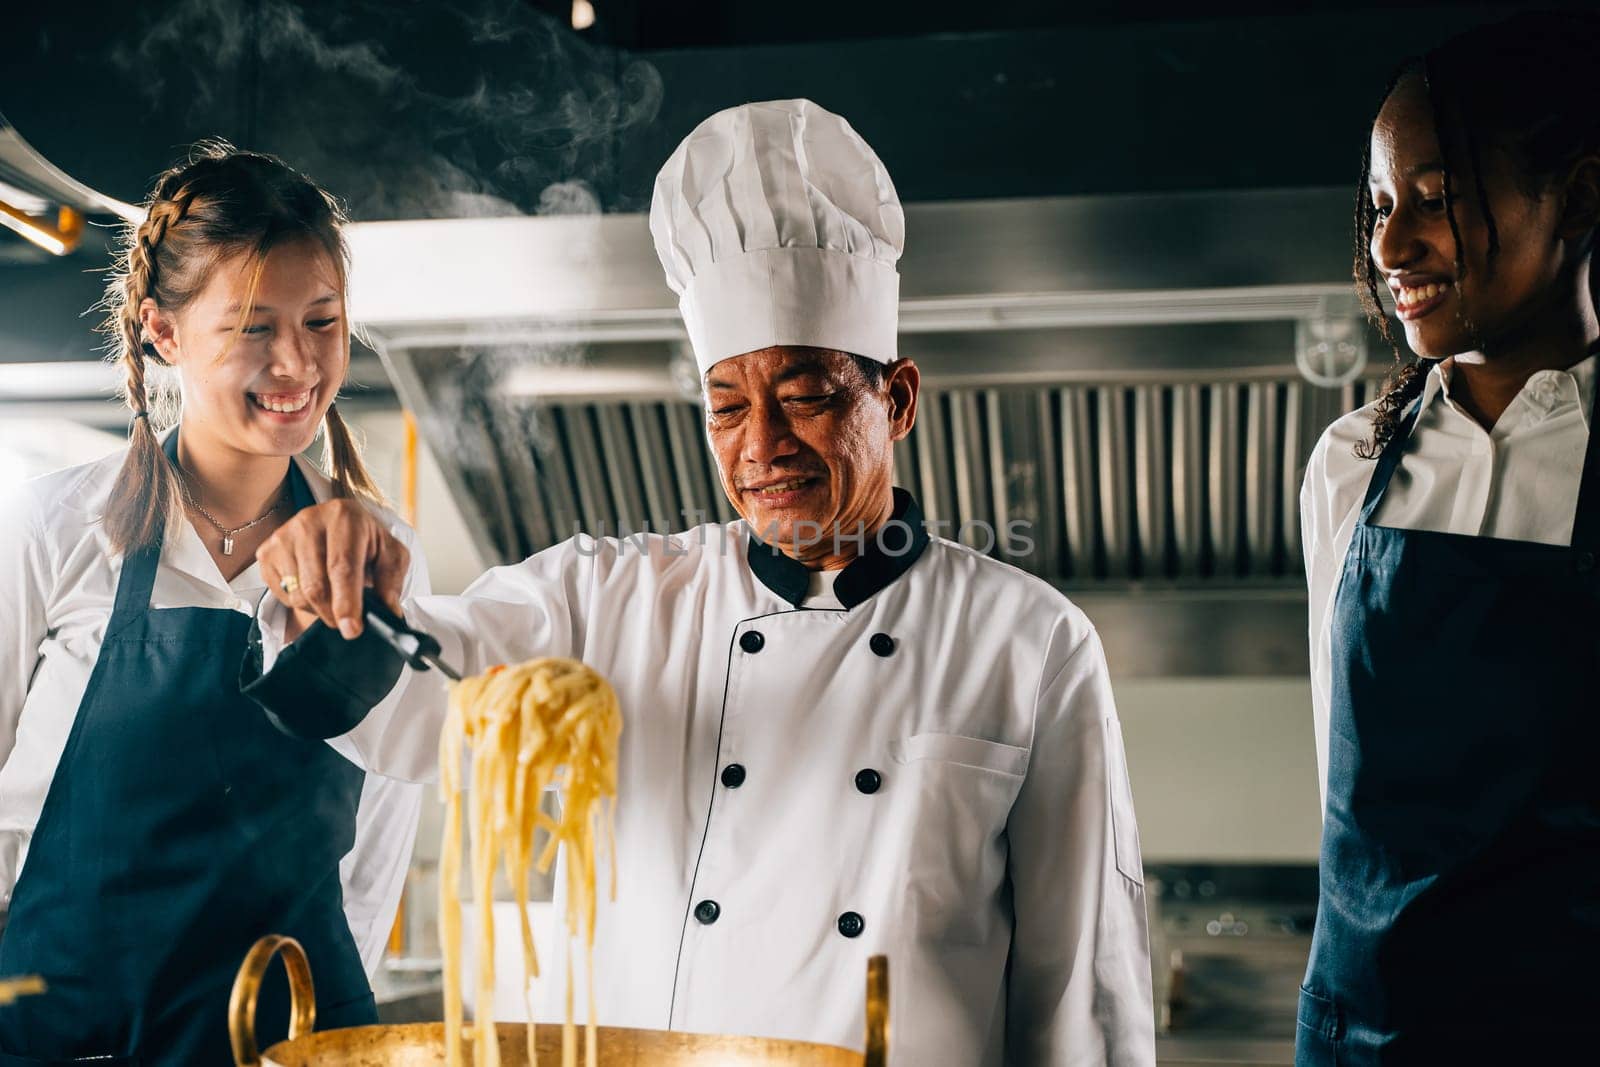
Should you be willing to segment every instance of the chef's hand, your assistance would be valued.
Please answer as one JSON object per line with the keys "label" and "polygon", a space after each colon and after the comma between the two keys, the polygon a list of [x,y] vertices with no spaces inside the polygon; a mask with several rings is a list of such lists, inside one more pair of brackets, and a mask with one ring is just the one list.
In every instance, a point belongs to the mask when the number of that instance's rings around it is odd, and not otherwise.
{"label": "chef's hand", "polygon": [[295,614],[288,636],[291,640],[318,618],[348,639],[359,636],[364,626],[362,600],[364,587],[371,586],[395,614],[401,614],[400,595],[409,564],[409,551],[362,504],[344,498],[302,509],[265,541],[256,553],[264,578],[274,595]]}

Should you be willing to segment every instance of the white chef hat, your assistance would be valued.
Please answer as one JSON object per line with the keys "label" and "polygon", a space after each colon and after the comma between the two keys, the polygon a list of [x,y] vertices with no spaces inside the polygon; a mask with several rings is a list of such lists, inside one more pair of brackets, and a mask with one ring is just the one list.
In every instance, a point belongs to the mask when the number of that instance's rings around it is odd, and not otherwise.
{"label": "white chef hat", "polygon": [[838,350],[886,363],[896,360],[899,278],[895,267],[904,245],[904,214],[888,173],[869,145],[840,117],[809,101],[802,99],[747,104],[712,115],[685,138],[657,175],[650,214],[651,232],[670,287],[680,296],[680,308],[701,375],[720,360],[776,345],[810,346]]}

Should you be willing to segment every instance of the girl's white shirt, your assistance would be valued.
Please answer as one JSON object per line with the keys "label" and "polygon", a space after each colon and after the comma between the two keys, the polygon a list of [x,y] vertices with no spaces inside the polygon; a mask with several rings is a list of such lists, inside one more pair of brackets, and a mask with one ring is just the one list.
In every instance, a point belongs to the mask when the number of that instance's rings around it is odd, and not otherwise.
{"label": "girl's white shirt", "polygon": [[[0,503],[0,929],[8,913],[12,892],[26,861],[30,840],[99,653],[121,573],[121,558],[111,552],[101,517],[125,454],[120,451],[104,459],[35,479]],[[420,806],[420,786],[368,773],[361,794],[354,847],[340,865],[346,914],[369,976],[375,972],[382,957],[410,861]],[[152,589],[152,609],[207,607],[252,615],[266,590],[257,563],[227,582],[189,521],[172,523]],[[412,551],[405,596],[428,593],[427,569],[413,532],[391,512],[381,511],[382,521]],[[305,457],[294,459],[319,503],[331,497],[330,480]]]}
{"label": "girl's white shirt", "polygon": [[[1567,370],[1543,370],[1533,374],[1491,430],[1486,430],[1450,397],[1454,364],[1447,359],[1429,371],[1420,400],[1420,413],[1402,459],[1372,520],[1375,525],[1559,545],[1570,545],[1590,426],[1598,356],[1591,356]],[[1300,499],[1303,545],[1309,592],[1310,655],[1314,725],[1321,788],[1325,801],[1332,674],[1330,629],[1336,595],[1345,560],[1376,462],[1355,457],[1354,447],[1370,435],[1373,404],[1337,419],[1324,433],[1309,459]]]}

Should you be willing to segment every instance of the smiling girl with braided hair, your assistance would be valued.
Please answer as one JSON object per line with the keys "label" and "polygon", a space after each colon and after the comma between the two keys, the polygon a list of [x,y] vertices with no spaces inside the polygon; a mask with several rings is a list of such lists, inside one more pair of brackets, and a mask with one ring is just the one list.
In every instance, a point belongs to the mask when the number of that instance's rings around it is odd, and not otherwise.
{"label": "smiling girl with braided hair", "polygon": [[[412,536],[386,511],[333,402],[350,366],[342,212],[330,195],[277,159],[212,142],[157,179],[145,220],[130,228],[105,301],[132,421],[127,452],[33,482],[0,525],[0,687],[0,975],[42,974],[50,991],[0,1010],[0,1067],[86,1059],[105,1064],[213,1065],[230,1061],[226,1008],[233,975],[251,943],[266,933],[291,934],[306,947],[317,976],[318,1024],[327,1027],[375,1021],[369,974],[378,962],[407,864],[418,810],[417,786],[368,776],[327,743],[296,740],[281,733],[237,690],[255,608],[265,591],[254,550],[297,509],[328,497],[357,497],[409,544]],[[283,979],[268,977],[257,1024],[267,1042],[284,1032],[287,1010]],[[419,557],[374,560],[426,589]],[[177,379],[180,398],[157,405],[152,370]],[[322,429],[329,475],[303,455]]]}
{"label": "smiling girl with braided hair", "polygon": [[1301,499],[1310,594],[1314,713],[1326,801],[1318,919],[1299,1014],[1296,1061],[1302,1065],[1563,1063],[1587,1042],[1594,961],[1600,954],[1600,492],[1600,435],[1592,430],[1600,338],[1592,264],[1600,206],[1600,110],[1594,105],[1593,64],[1600,51],[1600,18],[1589,14],[1527,14],[1466,32],[1400,69],[1374,122],[1357,204],[1357,278],[1387,336],[1378,287],[1389,289],[1413,352],[1377,402],[1334,423],[1312,454]]}

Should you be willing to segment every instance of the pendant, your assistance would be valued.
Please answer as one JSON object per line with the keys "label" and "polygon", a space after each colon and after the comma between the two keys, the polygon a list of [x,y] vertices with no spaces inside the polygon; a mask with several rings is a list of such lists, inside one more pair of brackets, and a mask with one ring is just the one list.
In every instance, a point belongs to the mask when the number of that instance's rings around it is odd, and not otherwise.
{"label": "pendant", "polygon": [[234,543],[233,537],[229,534],[224,534],[221,543],[221,550],[223,555],[230,557],[233,551]]}

